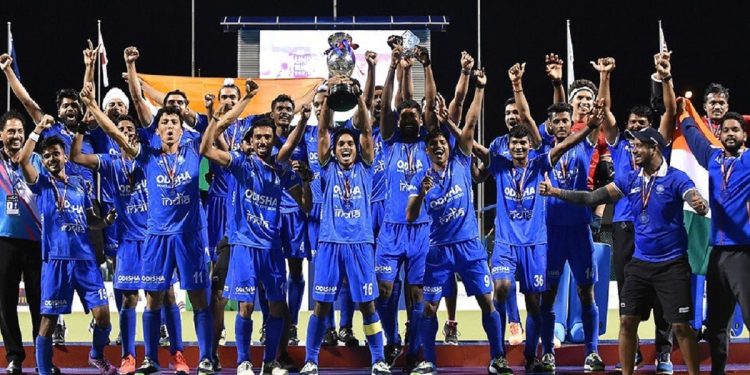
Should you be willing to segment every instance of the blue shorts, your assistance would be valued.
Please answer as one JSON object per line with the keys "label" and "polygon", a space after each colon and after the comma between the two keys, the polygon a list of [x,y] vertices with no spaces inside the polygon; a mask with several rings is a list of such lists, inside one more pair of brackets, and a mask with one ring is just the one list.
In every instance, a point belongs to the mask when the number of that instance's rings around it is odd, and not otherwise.
{"label": "blue shorts", "polygon": [[101,306],[108,306],[107,292],[104,286],[100,270],[96,261],[86,260],[64,260],[52,259],[42,262],[41,279],[41,306],[40,313],[44,315],[55,315],[71,313],[74,291],[77,292],[85,309],[89,310]]}
{"label": "blue shorts", "polygon": [[431,246],[427,255],[424,283],[424,299],[431,302],[440,301],[442,296],[451,294],[453,287],[452,279],[456,272],[460,275],[468,296],[490,294],[494,289],[487,262],[487,254],[479,239],[475,239],[451,244]]}
{"label": "blue shorts", "polygon": [[546,274],[547,254],[547,244],[524,246],[517,246],[504,244],[496,242],[494,248],[491,260],[491,271],[493,280],[509,280],[514,283],[517,270],[520,283],[520,291],[525,294],[528,293],[540,293],[547,290]]}
{"label": "blue shorts", "polygon": [[373,245],[369,243],[345,244],[325,242],[320,242],[318,251],[315,260],[315,271],[312,297],[315,301],[333,303],[337,297],[345,275],[350,287],[352,301],[359,303],[365,303],[377,299],[379,295],[377,281],[374,270],[374,256]]}
{"label": "blue shorts", "polygon": [[[113,258],[117,256],[119,245],[119,236],[118,224],[116,220],[113,224],[106,227],[102,229],[104,246],[104,254],[109,257]],[[101,213],[102,217],[106,216],[107,212],[114,208],[114,204],[110,202],[101,202]]]}
{"label": "blue shorts", "polygon": [[383,223],[383,221],[385,214],[385,200],[379,200],[381,201],[371,202],[372,220],[373,232],[375,237],[377,238]]}
{"label": "blue shorts", "polygon": [[314,258],[316,254],[319,235],[320,223],[320,217],[321,213],[322,203],[315,203],[315,201],[312,205],[311,211],[308,216],[307,225],[308,240],[310,251],[310,259]]}
{"label": "blue shorts", "polygon": [[302,210],[281,214],[281,227],[280,234],[283,253],[286,258],[291,258],[302,259],[309,256],[309,244],[307,240],[307,234],[306,230],[307,222],[306,216]]}
{"label": "blue shorts", "polygon": [[122,239],[120,249],[117,254],[116,266],[113,285],[115,289],[121,290],[136,291],[142,288],[141,282],[142,262],[142,257],[144,246],[144,240],[130,240]]}
{"label": "blue shorts", "polygon": [[394,282],[401,266],[405,263],[406,280],[411,285],[423,285],[426,258],[429,248],[429,233],[430,223],[414,224],[400,224],[384,222],[377,239],[376,260],[375,270],[378,281]]}
{"label": "blue shorts", "polygon": [[224,288],[224,297],[242,302],[254,303],[257,287],[262,286],[269,301],[282,301],[286,299],[286,266],[284,257],[281,249],[261,249],[235,245],[232,247],[229,267]]}
{"label": "blue shorts", "polygon": [[163,235],[147,234],[142,255],[142,271],[141,278],[142,288],[147,291],[163,291],[169,289],[176,268],[182,290],[189,290],[206,289],[210,284],[210,277],[207,264],[209,260],[205,245],[204,230],[193,231],[175,234]]}
{"label": "blue shorts", "polygon": [[587,286],[595,284],[597,280],[597,265],[594,259],[594,247],[592,235],[589,225],[582,225],[560,226],[547,225],[548,238],[547,251],[547,284],[552,285],[557,285],[565,265],[566,260],[578,285]]}
{"label": "blue shorts", "polygon": [[224,236],[225,232],[227,217],[226,206],[226,202],[228,198],[214,195],[209,195],[206,201],[205,207],[207,215],[207,227],[208,247],[214,249]]}

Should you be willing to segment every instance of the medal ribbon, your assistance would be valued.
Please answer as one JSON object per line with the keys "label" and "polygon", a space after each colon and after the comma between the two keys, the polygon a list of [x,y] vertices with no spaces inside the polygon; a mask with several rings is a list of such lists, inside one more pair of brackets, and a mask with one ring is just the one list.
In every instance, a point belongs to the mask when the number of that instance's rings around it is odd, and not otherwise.
{"label": "medal ribbon", "polygon": [[728,182],[734,169],[735,164],[738,158],[726,158],[722,157],[721,169],[722,179],[722,190],[726,190],[728,187]]}
{"label": "medal ribbon", "polygon": [[523,172],[520,177],[520,179],[516,179],[516,168],[511,169],[512,177],[515,186],[514,186],[516,193],[516,198],[517,202],[521,202],[523,198],[524,187],[526,182],[527,172],[527,167],[523,167]]}
{"label": "medal ribbon", "polygon": [[656,174],[651,177],[647,183],[645,173],[642,179],[642,187],[641,191],[642,205],[642,210],[644,213],[646,209],[651,196],[652,191],[655,184]]}
{"label": "medal ribbon", "polygon": [[179,156],[180,152],[179,151],[175,154],[174,158],[174,162],[171,168],[169,168],[169,164],[167,159],[163,153],[161,156],[164,166],[164,168],[166,171],[170,180],[171,187],[174,189],[175,185],[175,179],[178,161]]}
{"label": "medal ribbon", "polygon": [[54,190],[55,199],[57,208],[61,213],[64,208],[64,203],[65,203],[68,190],[66,187],[67,182],[63,180],[59,181],[63,184],[63,193],[61,194],[57,186],[57,179],[52,176],[52,186]]}

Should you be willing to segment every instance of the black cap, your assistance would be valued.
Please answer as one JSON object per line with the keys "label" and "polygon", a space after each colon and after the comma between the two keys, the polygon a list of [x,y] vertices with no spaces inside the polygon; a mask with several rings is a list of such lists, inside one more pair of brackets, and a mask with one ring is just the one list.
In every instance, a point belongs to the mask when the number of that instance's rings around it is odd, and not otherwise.
{"label": "black cap", "polygon": [[637,139],[642,142],[657,146],[662,151],[668,147],[667,143],[660,133],[655,129],[650,127],[639,131],[632,131],[628,130],[625,132],[626,138],[631,139]]}

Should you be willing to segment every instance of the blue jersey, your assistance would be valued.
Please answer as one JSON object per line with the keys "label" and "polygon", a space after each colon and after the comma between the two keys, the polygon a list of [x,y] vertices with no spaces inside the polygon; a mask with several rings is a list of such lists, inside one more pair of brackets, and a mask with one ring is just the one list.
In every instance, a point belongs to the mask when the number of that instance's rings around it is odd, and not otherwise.
{"label": "blue jersey", "polygon": [[[406,220],[405,209],[408,203],[409,189],[413,176],[431,167],[431,163],[426,152],[426,145],[422,138],[410,143],[400,141],[398,133],[383,143],[383,157],[385,168],[386,202],[384,222],[406,224],[410,223]],[[428,223],[430,219],[425,210],[420,210],[420,214],[413,224]]]}
{"label": "blue jersey", "polygon": [[371,202],[376,202],[384,200],[386,195],[385,163],[384,156],[384,143],[380,131],[380,127],[373,128],[373,135],[374,151],[375,155],[373,163],[373,191],[371,199]]}
{"label": "blue jersey", "polygon": [[[280,209],[280,212],[287,213],[295,212],[299,210],[299,206],[292,196],[286,191],[284,191],[282,197]],[[293,150],[290,160],[294,160],[307,161],[307,151],[305,142],[300,141]],[[274,149],[274,153],[278,152],[287,139],[283,137],[277,137],[278,142]],[[283,168],[291,173],[295,173],[291,169],[291,165],[288,161],[282,164]]]}
{"label": "blue jersey", "polygon": [[736,157],[726,157],[723,149],[712,147],[710,143],[700,132],[692,118],[688,118],[682,122],[683,132],[691,151],[701,166],[708,170],[709,178],[709,200],[711,212],[711,245],[718,246],[749,245],[750,240],[750,153],[744,150]]}
{"label": "blue jersey", "polygon": [[201,156],[199,152],[200,136],[187,137],[183,134],[178,151],[173,154],[165,154],[160,147],[153,147],[148,131],[140,134],[141,141],[139,153],[136,158],[136,168],[143,169],[146,179],[148,202],[148,233],[160,235],[169,234],[175,234],[200,230],[204,227],[204,215],[200,201],[199,180]]}
{"label": "blue jersey", "polygon": [[321,209],[319,242],[347,243],[375,243],[372,228],[372,214],[370,202],[373,175],[372,166],[360,160],[354,163],[350,170],[343,170],[333,157],[321,168],[321,187],[323,191],[323,203]]}
{"label": "blue jersey", "polygon": [[115,209],[118,213],[117,222],[120,230],[118,233],[121,239],[135,241],[144,240],[147,233],[148,211],[148,203],[146,181],[143,169],[138,169],[134,160],[125,158],[121,155],[99,154],[99,172],[102,180],[109,181],[115,192],[112,197]]}
{"label": "blue jersey", "polygon": [[[562,189],[584,191],[588,190],[587,184],[587,180],[591,158],[595,147],[586,139],[574,146],[562,155],[549,176],[553,186]],[[573,204],[554,197],[547,197],[547,224],[554,225],[588,225],[591,221],[591,209],[587,206]]]}
{"label": "blue jersey", "polygon": [[229,233],[231,244],[263,249],[281,249],[280,233],[281,221],[280,207],[282,192],[300,184],[299,179],[296,174],[283,169],[278,165],[268,165],[254,154],[248,155],[237,152],[231,152],[231,160],[228,169],[234,177],[233,199],[235,203],[232,208],[233,232]]}
{"label": "blue jersey", "polygon": [[[120,147],[102,130],[101,126],[91,130],[91,137],[94,153],[101,154],[117,155],[121,154]],[[101,201],[111,203],[113,202],[115,193],[112,181],[101,176],[99,180],[101,195]]]}
{"label": "blue jersey", "polygon": [[60,181],[50,176],[46,170],[41,170],[35,183],[29,184],[33,192],[38,195],[37,203],[42,219],[42,254],[44,260],[56,259],[71,260],[90,260],[95,261],[96,257],[88,236],[88,225],[86,211],[92,208],[91,202],[85,182],[81,176],[68,176],[67,182]]}
{"label": "blue jersey", "polygon": [[323,197],[320,182],[320,171],[321,169],[318,157],[317,147],[318,143],[318,125],[307,125],[304,133],[302,142],[304,142],[307,155],[308,168],[310,169],[313,174],[314,179],[311,181],[310,185],[313,203],[322,203]]}
{"label": "blue jersey", "polygon": [[431,219],[430,236],[430,246],[444,245],[478,238],[478,226],[474,210],[471,169],[471,156],[463,154],[461,150],[457,149],[451,155],[444,173],[436,172],[433,168],[417,173],[411,181],[410,196],[416,196],[421,188],[421,182],[427,174],[433,181],[433,188],[426,193],[424,200],[424,208]]}
{"label": "blue jersey", "polygon": [[548,133],[546,122],[542,123],[538,125],[538,130],[540,134],[542,145],[543,146],[553,146],[555,142],[555,138],[553,134]]}
{"label": "blue jersey", "polygon": [[[33,194],[25,180],[20,164],[14,162],[1,150],[0,157],[2,161],[0,165],[0,209],[2,213],[0,217],[0,237],[22,239],[36,241],[41,241],[41,219],[37,204],[37,197]],[[43,170],[40,154],[32,153],[31,163],[37,171]]]}
{"label": "blue jersey", "polygon": [[[40,134],[41,138],[46,138],[56,136],[62,139],[65,145],[65,151],[67,156],[69,157],[72,149],[72,141],[75,136],[75,132],[69,132],[63,123],[56,122],[48,129],[46,129]],[[95,179],[92,171],[85,167],[68,161],[66,164],[66,174],[71,175],[77,175],[82,177],[86,183],[87,192],[91,193],[95,182]],[[93,143],[91,135],[91,131],[87,130],[84,136],[81,151],[84,154],[93,154],[94,152]]]}
{"label": "blue jersey", "polygon": [[[250,127],[255,116],[251,115],[243,119],[236,121],[225,130],[223,136],[230,151],[240,151],[243,136]],[[223,167],[210,161],[209,168],[212,175],[212,180],[208,192],[209,196],[222,197],[227,197],[229,194],[229,184],[227,179],[231,178],[231,174]]]}
{"label": "blue jersey", "polygon": [[[509,149],[509,136],[506,134],[495,139],[490,145],[489,150],[491,159],[497,156],[502,156],[508,160],[512,159]],[[528,154],[529,159],[536,157],[538,152],[534,149],[530,147]]]}
{"label": "blue jersey", "polygon": [[[630,218],[634,222],[635,240],[635,251],[633,257],[637,259],[649,262],[662,262],[674,259],[687,253],[687,234],[683,220],[683,210],[684,198],[688,191],[695,188],[694,184],[684,172],[667,166],[665,160],[656,175],[644,181],[642,169],[623,175],[616,176],[614,183],[623,195],[623,199],[629,200],[631,209]],[[647,201],[645,210],[643,200]]]}
{"label": "blue jersey", "polygon": [[518,246],[527,246],[547,243],[546,218],[546,198],[538,194],[537,187],[544,179],[544,175],[552,170],[548,153],[543,153],[533,158],[528,159],[527,166],[523,168],[514,166],[513,162],[499,153],[492,153],[489,168],[495,179],[497,192],[497,203],[495,225],[495,239],[496,243]]}

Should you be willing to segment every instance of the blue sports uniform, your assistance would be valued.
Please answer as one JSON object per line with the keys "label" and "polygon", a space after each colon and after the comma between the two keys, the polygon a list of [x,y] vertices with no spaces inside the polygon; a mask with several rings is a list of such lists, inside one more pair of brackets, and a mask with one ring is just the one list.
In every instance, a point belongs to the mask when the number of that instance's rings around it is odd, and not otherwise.
{"label": "blue sports uniform", "polygon": [[[301,259],[309,256],[309,245],[307,233],[307,215],[300,208],[292,196],[286,191],[284,191],[281,199],[280,210],[282,217],[281,233],[282,249],[286,258],[294,258]],[[290,160],[296,160],[307,161],[307,150],[305,142],[299,142],[293,150]],[[278,137],[274,153],[286,142],[286,138]],[[291,171],[291,167],[289,163],[285,163],[284,168]]]}
{"label": "blue sports uniform", "polygon": [[285,299],[285,286],[286,280],[284,256],[281,250],[280,230],[281,222],[280,206],[282,190],[292,188],[300,184],[297,174],[284,170],[277,164],[269,165],[255,155],[247,155],[236,152],[231,152],[231,161],[227,168],[234,177],[234,185],[232,218],[234,230],[229,236],[229,242],[233,247],[224,293],[225,297],[243,302],[254,302],[257,285],[261,282],[269,301],[280,301]]}
{"label": "blue sports uniform", "polygon": [[[90,137],[94,153],[101,154],[117,155],[121,152],[119,146],[99,127],[90,131]],[[117,220],[114,224],[107,227],[102,230],[104,237],[104,254],[110,257],[116,257],[119,246],[118,234],[119,228],[119,224]],[[101,207],[100,212],[105,213],[115,207],[113,202],[115,193],[111,181],[100,175],[99,183],[100,193],[100,201]]]}
{"label": "blue sports uniform", "polygon": [[386,182],[385,177],[385,161],[383,157],[384,146],[379,126],[373,129],[373,137],[375,157],[373,164],[373,190],[371,199],[371,203],[373,216],[373,232],[375,237],[377,237],[383,222],[385,211]]}
{"label": "blue sports uniform", "polygon": [[153,147],[153,127],[140,134],[140,149],[136,159],[136,168],[143,169],[146,180],[148,203],[147,235],[143,255],[142,288],[148,291],[161,291],[169,288],[176,266],[181,288],[187,290],[204,289],[209,285],[208,268],[206,264],[208,260],[203,234],[205,214],[200,203],[199,182],[199,174],[200,156],[199,152],[200,134],[184,132],[178,151],[174,154],[167,154],[162,151],[161,146]]}
{"label": "blue sports uniform", "polygon": [[494,279],[514,280],[517,268],[519,269],[520,289],[522,293],[540,293],[547,289],[546,277],[547,235],[545,222],[546,218],[546,198],[537,194],[537,187],[544,178],[544,174],[552,171],[548,152],[529,159],[525,168],[515,167],[512,161],[506,158],[496,146],[501,143],[496,140],[490,148],[490,171],[494,177],[497,187],[497,213],[494,226],[500,229],[495,231],[495,246],[491,261],[491,271]]}
{"label": "blue sports uniform", "polygon": [[374,269],[374,255],[373,248],[374,238],[371,225],[372,215],[370,200],[372,189],[373,167],[358,159],[349,170],[343,169],[332,157],[321,169],[321,186],[323,194],[320,235],[317,253],[315,259],[315,271],[313,297],[316,301],[330,303],[334,302],[342,285],[343,275],[348,279],[351,291],[351,297],[354,302],[363,303],[375,300],[379,295]]}
{"label": "blue sports uniform", "polygon": [[43,169],[39,174],[36,182],[29,185],[32,191],[38,195],[37,201],[42,220],[42,275],[41,314],[50,315],[67,314],[71,312],[74,291],[78,293],[85,308],[90,309],[108,304],[107,294],[89,238],[86,211],[92,208],[90,199],[85,182],[81,176],[68,176],[66,183],[52,177]]}
{"label": "blue sports uniform", "polygon": [[[56,136],[63,140],[65,144],[65,152],[69,158],[72,147],[72,143],[75,133],[69,131],[63,123],[56,122],[48,129],[46,129],[40,134],[41,138],[46,138]],[[94,196],[95,179],[92,171],[85,167],[69,161],[66,164],[66,174],[72,176],[77,175],[82,177],[85,184],[84,186],[89,195]],[[91,135],[91,131],[85,131],[81,152],[85,154],[94,154],[93,140]]]}
{"label": "blue sports uniform", "polygon": [[[509,160],[512,159],[509,148],[509,136],[506,134],[495,139],[490,145],[489,149],[491,157],[497,157],[501,156]],[[537,156],[538,151],[530,147],[528,157],[530,159]],[[546,138],[543,138],[543,142],[546,142]]]}
{"label": "blue sports uniform", "polygon": [[487,263],[487,254],[479,239],[478,225],[474,214],[471,169],[471,156],[465,155],[460,149],[456,149],[451,155],[445,170],[441,173],[430,168],[416,174],[411,181],[410,196],[416,196],[426,175],[433,179],[433,188],[428,191],[424,198],[424,210],[431,219],[430,230],[430,246],[426,264],[424,283],[424,297],[426,301],[438,301],[445,295],[451,295],[453,284],[451,280],[455,271],[459,273],[469,296],[488,294],[492,292],[492,283]]}

